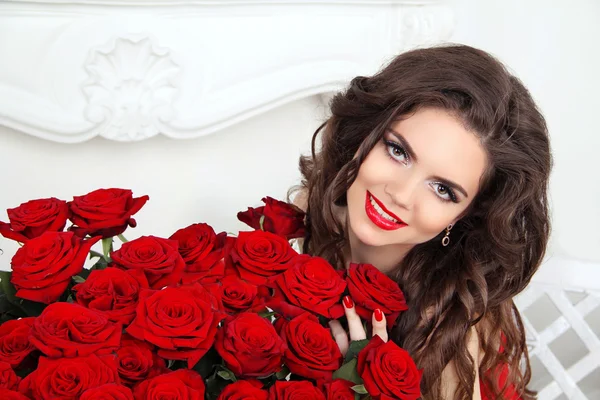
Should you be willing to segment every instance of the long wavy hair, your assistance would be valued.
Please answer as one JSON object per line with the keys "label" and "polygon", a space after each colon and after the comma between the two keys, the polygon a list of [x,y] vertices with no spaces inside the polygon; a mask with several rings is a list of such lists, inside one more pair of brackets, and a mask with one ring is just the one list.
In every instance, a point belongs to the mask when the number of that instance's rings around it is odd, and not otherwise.
{"label": "long wavy hair", "polygon": [[[343,221],[337,220],[335,208],[346,206],[346,192],[355,179],[362,162],[392,123],[424,107],[441,108],[455,115],[467,128],[479,137],[488,157],[488,166],[482,178],[480,190],[467,211],[451,231],[451,243],[447,248],[440,245],[444,231],[432,240],[415,246],[405,257],[393,274],[405,294],[409,307],[391,333],[391,338],[409,352],[424,371],[421,387],[424,399],[439,399],[442,393],[441,380],[442,370],[453,361],[459,381],[455,399],[472,399],[476,364],[467,350],[468,332],[476,324],[480,344],[485,354],[480,366],[480,378],[496,398],[500,399],[508,385],[512,385],[524,400],[535,399],[535,393],[527,388],[531,373],[522,320],[512,298],[526,287],[543,259],[550,230],[547,190],[552,161],[546,123],[527,89],[496,59],[484,51],[463,45],[447,45],[409,51],[399,55],[372,77],[355,77],[344,91],[335,95],[330,104],[331,117],[313,133],[311,156],[301,156],[299,165],[303,177],[301,185],[291,190],[302,189],[307,197],[307,233],[303,243],[303,252],[321,256],[340,268],[345,266],[344,250],[348,243]],[[499,387],[501,366],[509,369],[506,383]]]}

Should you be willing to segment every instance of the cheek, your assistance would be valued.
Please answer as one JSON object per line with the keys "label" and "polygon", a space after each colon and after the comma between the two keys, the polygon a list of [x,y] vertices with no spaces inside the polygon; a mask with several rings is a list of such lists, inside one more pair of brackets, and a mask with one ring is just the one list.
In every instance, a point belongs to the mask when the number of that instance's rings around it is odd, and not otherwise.
{"label": "cheek", "polygon": [[443,203],[434,198],[435,199],[423,199],[416,203],[419,207],[415,207],[415,211],[412,226],[417,230],[420,235],[428,237],[429,239],[434,237],[444,230],[445,230],[447,226],[455,220],[462,210],[459,210],[451,205]]}

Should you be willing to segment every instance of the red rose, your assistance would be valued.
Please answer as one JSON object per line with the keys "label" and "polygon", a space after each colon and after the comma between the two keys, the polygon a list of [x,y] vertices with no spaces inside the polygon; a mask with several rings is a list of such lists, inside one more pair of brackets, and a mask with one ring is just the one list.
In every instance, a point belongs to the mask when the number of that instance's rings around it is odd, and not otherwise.
{"label": "red rose", "polygon": [[298,255],[285,238],[268,232],[258,231],[240,232],[227,258],[228,264],[236,270],[241,279],[258,285],[266,283],[267,279],[283,272],[289,268],[291,260]]}
{"label": "red rose", "polygon": [[16,391],[0,388],[0,399],[5,400],[29,400],[29,398],[20,393]]}
{"label": "red rose", "polygon": [[100,270],[93,270],[85,282],[75,285],[72,289],[77,303],[85,307],[102,313],[111,321],[120,323],[124,325],[130,324],[135,315],[140,289],[149,287],[145,274],[139,270],[123,270],[116,268],[107,268]]}
{"label": "red rose", "polygon": [[119,250],[112,252],[111,256],[113,263],[110,265],[123,269],[131,269],[143,271],[152,289],[160,289],[166,286],[178,284],[185,268],[185,263],[178,251],[178,241],[151,236],[143,236],[137,239],[124,243]]}
{"label": "red rose", "polygon": [[309,379],[331,381],[333,372],[341,366],[343,358],[338,346],[332,336],[331,331],[320,325],[318,318],[308,313],[304,313],[288,322],[284,322],[281,327],[280,334],[287,344],[287,350],[285,351],[284,362],[292,373]]}
{"label": "red rose", "polygon": [[116,368],[116,358],[112,355],[97,356],[93,354],[85,357],[51,359],[44,357],[40,357],[37,369],[22,380],[18,391],[31,398],[43,400],[77,400],[86,390],[110,383],[120,383]]}
{"label": "red rose", "polygon": [[344,310],[339,301],[346,288],[346,282],[341,278],[339,273],[324,258],[300,255],[294,259],[292,267],[282,274],[273,279],[273,283],[275,290],[273,297],[267,305],[287,317],[292,318],[301,314],[306,310],[323,316],[330,319],[336,319],[344,315]]}
{"label": "red rose", "polygon": [[228,313],[239,313],[244,311],[257,312],[265,309],[265,300],[264,296],[268,295],[268,288],[261,287],[260,289],[255,285],[244,281],[233,275],[228,275],[221,281],[220,291],[224,309]]}
{"label": "red rose", "polygon": [[388,329],[391,329],[400,313],[408,309],[403,293],[396,282],[370,264],[350,264],[346,279],[350,296],[354,301],[357,313],[362,318],[370,321],[374,310],[378,308],[383,312],[386,317]]}
{"label": "red rose", "polygon": [[[254,208],[249,207],[247,211],[238,213],[237,216],[240,221],[245,223],[254,229],[267,231],[284,237],[288,239],[303,237],[305,234],[305,226],[304,221],[305,213],[297,207],[286,202],[279,201],[270,197],[266,197],[261,200],[265,203],[265,206]],[[262,220],[262,228],[261,225],[261,218]]]}
{"label": "red rose", "polygon": [[153,346],[145,342],[132,338],[125,334],[122,338],[120,347],[117,351],[118,367],[118,373],[124,385],[132,386],[141,381],[161,374],[167,371],[165,361],[156,354],[155,355]]}
{"label": "red rose", "polygon": [[301,399],[322,400],[326,400],[322,391],[317,388],[309,381],[276,381],[274,385],[270,387],[269,395],[270,394],[269,400],[292,400]]}
{"label": "red rose", "polygon": [[66,224],[68,213],[68,207],[65,201],[54,198],[31,200],[7,211],[10,223],[0,222],[0,232],[4,237],[24,243],[31,239],[39,236],[47,231],[62,231]]}
{"label": "red rose", "polygon": [[70,232],[46,232],[39,237],[30,240],[17,250],[11,262],[12,273],[11,282],[17,290],[16,296],[21,298],[48,304],[57,301],[68,286],[72,276],[76,275],[82,271],[87,256],[91,248],[101,237],[95,237],[84,241]]}
{"label": "red rose", "polygon": [[164,358],[174,360],[187,360],[188,368],[192,368],[209,349],[213,344],[218,325],[224,316],[220,309],[220,300],[196,282],[191,286],[171,287],[159,291],[151,290],[142,290],[136,316],[132,323],[126,330],[132,337],[152,343],[159,348],[158,355]]}
{"label": "red rose", "polygon": [[88,235],[93,236],[99,235],[106,239],[123,233],[128,226],[135,227],[137,222],[131,216],[137,213],[149,199],[147,195],[134,199],[131,190],[111,188],[113,189],[99,189],[82,196],[74,196],[73,201],[68,202],[69,210],[69,218],[75,226],[68,228],[81,237]]}
{"label": "red rose", "polygon": [[285,343],[278,335],[272,324],[266,319],[261,317],[257,314],[245,312],[226,319],[223,326],[218,332],[214,347],[224,360],[226,366],[238,377],[264,377],[278,371],[282,368],[282,360],[286,347]]}
{"label": "red rose", "polygon": [[29,338],[32,344],[49,358],[87,356],[91,354],[105,354],[117,349],[121,338],[121,325],[109,321],[107,317],[100,313],[74,303],[60,302],[48,305],[34,321]]}
{"label": "red rose", "polygon": [[16,390],[21,379],[16,374],[12,368],[8,363],[0,361],[0,388],[12,390]]}
{"label": "red rose", "polygon": [[214,283],[221,279],[224,275],[224,250],[227,239],[227,233],[223,232],[217,235],[211,226],[203,223],[199,224],[194,224],[175,232],[169,239],[177,240],[179,244],[179,251],[186,264],[182,279],[182,283],[186,284],[195,282],[208,283]]}
{"label": "red rose", "polygon": [[36,348],[29,342],[29,334],[35,317],[29,317],[16,320],[8,320],[0,325],[0,361],[8,363],[14,368],[17,368],[21,362]]}
{"label": "red rose", "polygon": [[355,383],[341,379],[335,379],[334,381],[326,383],[324,386],[327,400],[355,400],[355,392],[351,389],[355,384]]}
{"label": "red rose", "polygon": [[86,390],[79,399],[82,400],[134,400],[133,394],[130,389],[124,386],[113,383],[109,383],[90,389]]}
{"label": "red rose", "polygon": [[261,389],[263,385],[259,380],[240,380],[228,385],[227,384],[216,400],[268,400],[269,393],[265,390]]}
{"label": "red rose", "polygon": [[420,382],[423,370],[418,370],[409,353],[390,341],[386,343],[376,334],[364,349],[359,352],[358,357],[357,371],[363,380],[365,388],[374,400],[392,400],[397,399],[416,400],[420,398]]}
{"label": "red rose", "polygon": [[175,371],[146,380],[137,385],[134,389],[134,398],[148,400],[175,399],[198,400],[204,400],[205,386],[203,379],[196,371],[184,369],[180,369]]}

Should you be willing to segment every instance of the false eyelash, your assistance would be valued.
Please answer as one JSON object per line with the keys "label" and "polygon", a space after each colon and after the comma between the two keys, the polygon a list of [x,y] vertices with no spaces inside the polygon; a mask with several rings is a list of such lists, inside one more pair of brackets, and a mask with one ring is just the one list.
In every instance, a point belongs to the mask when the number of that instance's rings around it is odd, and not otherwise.
{"label": "false eyelash", "polygon": [[[391,147],[398,151],[400,151],[407,161],[409,158],[408,154],[404,148],[399,144],[393,141],[385,140],[384,138],[384,142],[386,146]],[[388,151],[388,156],[393,159],[394,159],[391,155],[390,156]]]}
{"label": "false eyelash", "polygon": [[453,189],[441,182],[434,182],[433,184],[441,185],[445,187],[450,198],[451,199],[444,199],[439,196],[436,197],[439,197],[442,201],[447,202],[451,202],[458,203],[458,199]]}

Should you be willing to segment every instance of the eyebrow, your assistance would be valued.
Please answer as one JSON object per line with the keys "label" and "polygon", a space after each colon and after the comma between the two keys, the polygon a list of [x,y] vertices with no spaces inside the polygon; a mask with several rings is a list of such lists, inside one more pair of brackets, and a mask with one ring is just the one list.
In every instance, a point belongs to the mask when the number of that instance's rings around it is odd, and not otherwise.
{"label": "eyebrow", "polygon": [[[401,134],[390,128],[388,130],[398,141],[414,162],[418,162],[418,158],[411,146]],[[460,192],[467,198],[469,197],[465,189],[460,185],[455,182],[449,180],[439,176],[435,176],[432,178],[438,181],[444,185],[454,189]]]}

